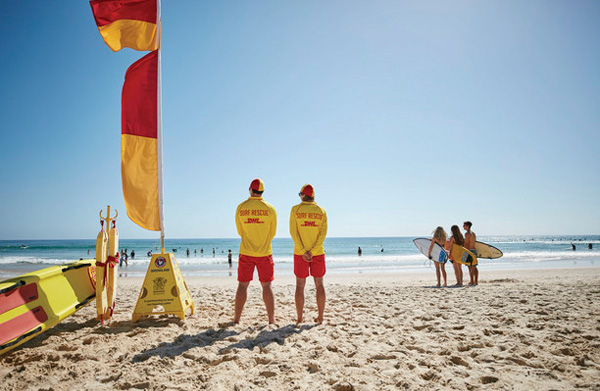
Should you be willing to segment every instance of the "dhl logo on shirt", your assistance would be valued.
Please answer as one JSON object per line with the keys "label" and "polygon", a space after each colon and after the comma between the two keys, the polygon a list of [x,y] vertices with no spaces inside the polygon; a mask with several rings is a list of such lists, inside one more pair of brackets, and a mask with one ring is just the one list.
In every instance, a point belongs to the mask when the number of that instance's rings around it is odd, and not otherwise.
{"label": "dhl logo on shirt", "polygon": [[305,221],[300,225],[303,227],[318,227],[316,221]]}
{"label": "dhl logo on shirt", "polygon": [[248,218],[246,222],[244,223],[249,224],[264,224],[264,221],[260,221],[260,219],[258,218]]}

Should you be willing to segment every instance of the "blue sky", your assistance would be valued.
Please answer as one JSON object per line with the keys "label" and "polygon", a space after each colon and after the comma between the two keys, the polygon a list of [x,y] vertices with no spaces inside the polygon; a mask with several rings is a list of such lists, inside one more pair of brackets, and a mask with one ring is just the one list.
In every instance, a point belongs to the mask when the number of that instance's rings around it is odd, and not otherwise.
{"label": "blue sky", "polygon": [[[266,182],[265,198],[277,208],[279,218],[278,237],[288,237],[289,212],[303,183],[313,183],[319,204],[328,210],[330,236],[395,236],[428,235],[436,225],[449,226],[470,219],[477,234],[598,234],[600,225],[599,145],[600,137],[600,2],[594,1],[326,1],[222,1],[163,0],[163,68],[164,194],[167,238],[236,237],[234,214],[237,205],[246,198],[249,181],[258,176]],[[120,182],[120,96],[125,70],[145,54],[127,49],[114,53],[102,42],[87,1],[15,1],[5,5],[0,16],[0,103],[2,152],[0,156],[1,212],[0,239],[31,239],[94,238],[99,228],[97,213],[108,205],[121,211],[118,225],[123,238],[157,238],[159,234],[139,228],[126,217]]]}

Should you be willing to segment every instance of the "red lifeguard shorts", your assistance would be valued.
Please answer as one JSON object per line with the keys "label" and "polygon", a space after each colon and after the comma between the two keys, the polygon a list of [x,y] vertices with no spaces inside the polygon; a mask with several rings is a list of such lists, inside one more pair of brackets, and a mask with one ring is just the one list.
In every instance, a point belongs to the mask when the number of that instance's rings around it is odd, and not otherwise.
{"label": "red lifeguard shorts", "polygon": [[260,282],[269,282],[274,280],[274,264],[272,255],[261,257],[255,257],[239,254],[238,271],[238,282],[247,282],[252,281],[254,269],[256,266]]}
{"label": "red lifeguard shorts", "polygon": [[308,262],[303,259],[301,255],[294,254],[294,273],[296,277],[301,278],[306,278],[310,275],[319,278],[324,276],[326,271],[325,262],[325,254],[313,256],[312,261]]}

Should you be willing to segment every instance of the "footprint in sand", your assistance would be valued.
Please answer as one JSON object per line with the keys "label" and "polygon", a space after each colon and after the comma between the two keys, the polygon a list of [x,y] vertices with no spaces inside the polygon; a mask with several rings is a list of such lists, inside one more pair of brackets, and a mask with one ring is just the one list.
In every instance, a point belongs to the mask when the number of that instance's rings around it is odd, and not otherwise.
{"label": "footprint in sand", "polygon": [[484,384],[490,384],[495,383],[499,380],[497,377],[491,376],[484,376],[480,378],[481,383]]}
{"label": "footprint in sand", "polygon": [[452,356],[450,359],[450,360],[454,365],[458,365],[470,368],[470,365],[465,360],[460,357],[456,356]]}
{"label": "footprint in sand", "polygon": [[74,351],[78,349],[78,348],[74,346],[70,346],[65,344],[62,344],[55,349],[58,351]]}

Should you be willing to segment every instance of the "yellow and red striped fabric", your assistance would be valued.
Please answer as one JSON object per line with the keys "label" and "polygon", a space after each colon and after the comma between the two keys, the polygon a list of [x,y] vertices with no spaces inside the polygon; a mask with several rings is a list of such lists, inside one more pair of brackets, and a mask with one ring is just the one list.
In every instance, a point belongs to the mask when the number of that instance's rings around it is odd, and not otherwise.
{"label": "yellow and red striped fabric", "polygon": [[122,95],[122,122],[121,165],[123,192],[128,216],[132,221],[146,229],[160,231],[160,224],[158,170],[158,136],[157,101],[158,51],[153,51],[131,65],[126,72]]}
{"label": "yellow and red striped fabric", "polygon": [[160,40],[157,36],[157,0],[92,0],[90,3],[98,29],[106,44],[115,52],[127,47],[141,51],[158,49],[160,45]]}

